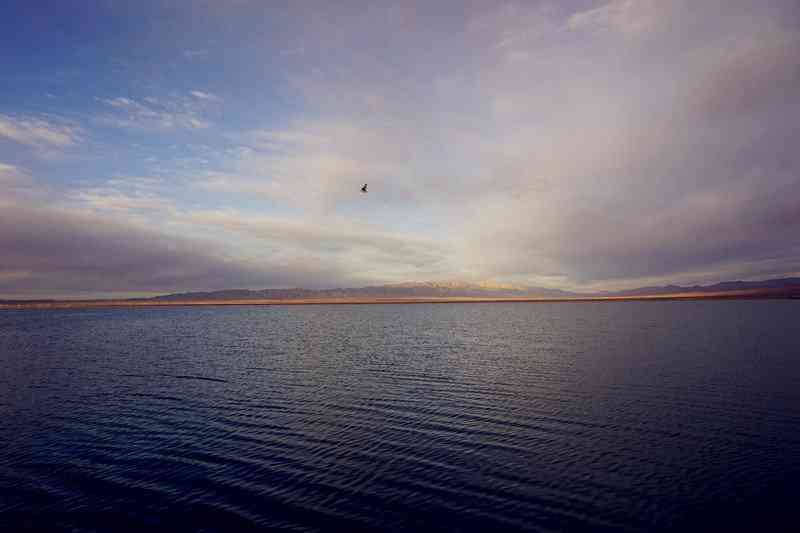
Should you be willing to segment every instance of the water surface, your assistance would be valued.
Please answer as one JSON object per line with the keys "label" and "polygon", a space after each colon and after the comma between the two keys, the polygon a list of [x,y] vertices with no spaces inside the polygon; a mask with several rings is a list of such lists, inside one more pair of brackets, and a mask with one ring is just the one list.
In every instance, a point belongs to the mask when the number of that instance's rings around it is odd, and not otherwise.
{"label": "water surface", "polygon": [[784,301],[647,302],[370,305],[0,311],[0,527],[23,529],[106,531],[124,529],[223,531],[266,528],[300,531],[415,530],[464,531],[685,530],[689,528],[792,530],[800,464],[800,302]]}

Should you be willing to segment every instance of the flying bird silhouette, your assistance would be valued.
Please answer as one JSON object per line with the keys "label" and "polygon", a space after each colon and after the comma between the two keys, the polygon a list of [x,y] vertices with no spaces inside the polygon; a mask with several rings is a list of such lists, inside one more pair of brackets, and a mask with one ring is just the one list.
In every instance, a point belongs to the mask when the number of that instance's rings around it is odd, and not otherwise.
{"label": "flying bird silhouette", "polygon": [[367,188],[367,184],[365,183],[361,189],[362,194],[363,193],[367,193],[368,192]]}

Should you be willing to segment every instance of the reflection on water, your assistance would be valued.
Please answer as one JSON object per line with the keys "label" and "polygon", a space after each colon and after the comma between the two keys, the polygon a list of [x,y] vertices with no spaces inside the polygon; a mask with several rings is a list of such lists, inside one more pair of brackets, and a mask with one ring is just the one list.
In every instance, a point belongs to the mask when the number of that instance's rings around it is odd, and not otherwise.
{"label": "reflection on water", "polygon": [[790,480],[800,473],[800,346],[798,301],[722,301],[718,302],[619,302],[532,304],[368,305],[30,311],[0,312],[0,526],[52,530],[161,529],[230,530],[256,528],[307,530],[684,530],[690,527],[790,530],[795,490]]}

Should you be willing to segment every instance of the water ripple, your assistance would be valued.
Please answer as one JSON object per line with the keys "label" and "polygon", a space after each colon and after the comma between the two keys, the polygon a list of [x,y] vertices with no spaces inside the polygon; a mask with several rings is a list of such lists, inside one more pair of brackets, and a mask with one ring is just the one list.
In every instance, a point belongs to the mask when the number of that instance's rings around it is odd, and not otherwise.
{"label": "water ripple", "polygon": [[800,472],[800,363],[786,354],[800,353],[798,337],[782,334],[798,326],[794,302],[654,302],[599,305],[371,306],[194,309],[15,312],[3,315],[0,361],[0,528],[105,531],[123,523],[134,529],[223,531],[277,529],[300,531],[414,530],[641,531],[678,530],[700,525],[746,530],[756,523],[776,532],[791,513],[793,488],[782,481]]}

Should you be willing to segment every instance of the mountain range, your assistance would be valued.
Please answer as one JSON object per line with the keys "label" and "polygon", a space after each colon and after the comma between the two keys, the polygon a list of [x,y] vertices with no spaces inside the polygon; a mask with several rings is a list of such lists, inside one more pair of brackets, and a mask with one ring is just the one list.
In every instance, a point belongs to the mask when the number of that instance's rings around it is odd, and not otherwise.
{"label": "mountain range", "polygon": [[451,281],[435,282],[411,282],[351,288],[319,289],[294,288],[253,290],[241,289],[177,293],[158,296],[151,299],[161,301],[224,300],[286,300],[360,298],[557,298],[624,297],[691,294],[698,293],[732,293],[746,291],[762,291],[766,293],[779,293],[789,295],[800,295],[800,278],[779,278],[760,281],[728,281],[710,285],[679,286],[673,285],[644,287],[629,290],[597,293],[580,293],[548,288],[512,285],[487,282],[475,283]]}

